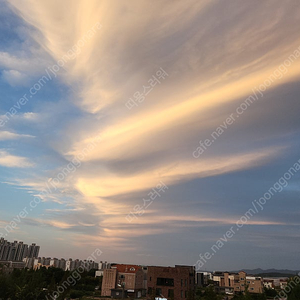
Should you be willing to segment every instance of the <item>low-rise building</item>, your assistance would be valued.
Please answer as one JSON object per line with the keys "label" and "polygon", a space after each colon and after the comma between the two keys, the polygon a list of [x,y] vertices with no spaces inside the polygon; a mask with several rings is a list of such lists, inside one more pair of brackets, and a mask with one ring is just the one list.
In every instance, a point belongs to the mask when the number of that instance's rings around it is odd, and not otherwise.
{"label": "low-rise building", "polygon": [[274,289],[275,287],[274,280],[272,279],[263,279],[263,284],[265,288],[270,289]]}
{"label": "low-rise building", "polygon": [[240,292],[245,292],[247,288],[250,293],[263,293],[263,281],[261,277],[247,276],[245,272],[242,271],[238,273],[220,272],[215,272],[213,278],[214,281],[217,282],[218,290],[227,294],[232,294]]}
{"label": "low-rise building", "polygon": [[280,279],[279,282],[280,289],[285,289],[286,288],[288,284],[288,280],[286,279]]}
{"label": "low-rise building", "polygon": [[117,276],[117,270],[116,268],[113,268],[109,269],[104,269],[103,272],[102,287],[101,292],[101,296],[106,296],[110,297],[111,295],[111,290],[116,288]]}
{"label": "low-rise building", "polygon": [[208,285],[211,280],[213,280],[213,276],[212,273],[208,272],[197,272],[196,275],[195,280],[196,278],[196,285],[200,287],[204,287]]}
{"label": "low-rise building", "polygon": [[103,272],[102,288],[101,293],[102,296],[114,297],[115,298],[120,298],[128,296],[138,298],[142,297],[146,292],[143,288],[144,274],[142,269],[140,266],[134,265],[115,264],[111,266],[111,269],[104,269]]}
{"label": "low-rise building", "polygon": [[175,267],[171,267],[149,266],[147,274],[147,284],[148,288],[147,293],[147,299],[152,299],[154,295],[157,298],[165,298],[175,300],[182,300],[187,299],[191,297],[195,290],[195,270],[193,266],[182,266],[176,265]]}
{"label": "low-rise building", "polygon": [[4,272],[5,273],[10,273],[15,269],[21,269],[25,268],[25,262],[6,261],[0,261],[0,270]]}

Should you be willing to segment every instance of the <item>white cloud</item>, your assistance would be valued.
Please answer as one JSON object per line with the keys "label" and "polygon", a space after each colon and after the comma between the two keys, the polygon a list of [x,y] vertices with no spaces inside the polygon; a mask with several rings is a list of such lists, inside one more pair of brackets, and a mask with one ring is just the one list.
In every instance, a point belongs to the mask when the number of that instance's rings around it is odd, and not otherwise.
{"label": "white cloud", "polygon": [[24,168],[33,167],[34,164],[30,162],[27,158],[13,155],[9,154],[9,153],[2,149],[2,151],[0,148],[0,165],[5,167],[14,168]]}
{"label": "white cloud", "polygon": [[[203,160],[197,160],[192,157],[190,160],[181,161],[176,164],[167,164],[155,169],[155,175],[152,169],[143,172],[139,172],[135,174],[129,174],[126,176],[119,176],[106,172],[101,175],[94,175],[91,177],[84,173],[82,178],[78,175],[77,187],[89,200],[93,197],[109,197],[141,190],[146,190],[156,186],[161,179],[166,185],[173,185],[188,180],[196,178],[204,178],[251,168],[258,165],[262,165],[282,153],[282,148],[270,148],[268,149],[261,149],[256,152],[237,154],[225,156],[225,155]],[[106,207],[97,199],[103,208],[108,208],[108,211],[115,206],[108,202]]]}
{"label": "white cloud", "polygon": [[[231,146],[230,157],[217,143],[200,160],[193,159],[192,154],[202,137],[210,137],[211,132],[224,121],[224,114],[219,113],[225,106],[230,107],[236,100],[247,97],[254,86],[259,85],[300,45],[298,32],[288,30],[298,23],[297,9],[284,17],[284,4],[276,1],[276,14],[249,4],[242,6],[227,4],[233,19],[228,22],[228,13],[221,13],[224,4],[220,3],[218,9],[209,1],[190,1],[186,3],[161,1],[155,4],[145,1],[133,1],[129,4],[112,1],[108,2],[95,0],[85,1],[33,1],[23,2],[11,0],[21,16],[40,31],[41,35],[32,34],[36,40],[55,61],[59,60],[81,39],[84,34],[98,22],[104,26],[85,42],[76,58],[67,62],[64,66],[63,80],[74,90],[73,101],[86,115],[86,119],[70,121],[66,130],[57,129],[68,145],[55,141],[56,149],[60,154],[78,156],[96,136],[101,136],[101,142],[85,156],[80,167],[74,175],[75,179],[60,183],[59,188],[82,193],[81,203],[93,203],[108,221],[111,215],[116,215],[113,224],[119,225],[121,215],[129,212],[130,193],[150,189],[162,180],[169,185],[175,185],[191,179],[208,177],[248,169],[265,163],[281,154],[281,149],[252,146],[247,153],[239,153],[239,146]],[[167,79],[155,87],[143,103],[129,111],[124,104],[137,91],[141,91],[143,86],[159,67],[163,67],[170,75]],[[6,53],[0,53],[0,65],[25,74],[30,67],[29,61]],[[284,76],[273,83],[268,91],[299,76],[299,58]],[[226,132],[218,141],[219,145],[228,137],[227,132],[237,131],[242,121],[240,117],[239,123]],[[107,236],[119,237],[124,234],[111,227],[106,232]],[[38,120],[35,113],[27,113],[22,116],[23,120]],[[91,125],[91,114],[102,116],[101,122],[95,122]],[[120,195],[127,195],[126,201],[109,200]],[[32,184],[30,188],[39,190],[40,186]],[[51,201],[57,201],[56,194]],[[255,125],[254,121],[246,126]],[[266,1],[266,6],[272,2]]]}
{"label": "white cloud", "polygon": [[2,79],[3,79],[13,87],[20,86],[26,86],[29,84],[28,75],[20,72],[16,70],[4,70],[2,73]]}
{"label": "white cloud", "polygon": [[[44,121],[47,117],[49,118],[51,117],[45,114],[42,115],[42,114],[34,112],[30,112],[22,113],[20,112],[9,119],[9,124],[12,128],[15,125],[21,125],[21,126],[25,124],[25,122],[31,123],[39,121],[43,119]],[[7,115],[2,112],[2,115],[0,115],[0,119],[1,119],[4,121],[6,121],[9,115],[8,113]]]}
{"label": "white cloud", "polygon": [[22,138],[34,138],[34,136],[30,135],[23,134],[19,134],[7,131],[1,131],[0,134],[0,141],[7,140],[17,139]]}
{"label": "white cloud", "polygon": [[38,119],[39,115],[40,114],[32,112],[28,112],[23,114],[22,115],[21,117],[26,120],[32,121],[36,121]]}
{"label": "white cloud", "polygon": [[49,64],[49,60],[47,61],[42,55],[46,56],[46,55],[36,50],[33,46],[31,50],[26,55],[23,51],[18,52],[14,55],[10,53],[0,51],[0,67],[6,70],[5,76],[9,79],[11,77],[30,76],[34,76],[42,73],[47,65]]}

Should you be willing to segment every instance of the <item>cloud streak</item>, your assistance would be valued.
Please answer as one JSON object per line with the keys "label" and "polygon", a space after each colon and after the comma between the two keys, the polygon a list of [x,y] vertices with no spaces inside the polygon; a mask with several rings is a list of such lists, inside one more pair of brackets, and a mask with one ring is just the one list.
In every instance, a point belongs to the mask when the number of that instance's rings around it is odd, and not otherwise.
{"label": "cloud streak", "polygon": [[19,134],[7,131],[1,131],[0,134],[0,141],[6,140],[10,140],[22,138],[31,138],[35,137],[31,135]]}
{"label": "cloud streak", "polygon": [[[47,204],[54,203],[55,207],[46,211],[47,217],[45,224],[54,230],[73,231],[75,244],[82,238],[82,234],[89,234],[92,243],[108,241],[112,245],[124,245],[128,249],[135,248],[129,243],[138,237],[171,234],[180,230],[208,227],[227,226],[243,209],[234,189],[224,188],[224,197],[231,199],[235,213],[226,216],[227,204],[214,199],[215,187],[200,200],[195,195],[201,194],[200,187],[210,180],[216,184],[227,177],[235,182],[248,173],[254,186],[262,189],[259,168],[271,168],[284,158],[295,146],[300,125],[291,119],[288,107],[294,106],[293,112],[299,108],[297,97],[299,90],[296,86],[300,78],[300,42],[298,30],[300,11],[293,0],[281,1],[248,2],[238,6],[234,1],[188,1],[184,3],[167,1],[153,2],[135,0],[128,4],[117,1],[79,0],[25,1],[9,0],[10,7],[27,25],[26,33],[34,48],[35,53],[16,53],[0,52],[3,82],[20,86],[25,83],[23,74],[37,75],[39,70],[59,61],[98,23],[102,27],[84,41],[74,57],[65,63],[55,79],[56,89],[64,94],[57,103],[50,97],[44,102],[43,89],[31,107],[22,112],[11,127],[0,133],[0,141],[4,143],[25,141],[35,149],[41,149],[33,173],[18,174],[9,181],[38,196],[47,182],[76,157],[97,137],[99,141],[82,159],[77,170],[60,182],[57,190],[43,199]],[[192,155],[200,140],[210,136],[213,131],[253,93],[253,89],[263,84],[277,70],[282,70],[257,101],[248,107],[244,114],[236,117],[236,121],[197,161]],[[125,217],[139,199],[160,182],[168,185],[170,195],[165,194],[166,205],[156,204],[133,224],[125,224]],[[144,86],[161,66],[169,74],[168,78],[155,86],[143,102],[132,111],[124,105],[133,94],[143,91]],[[34,166],[29,158],[9,154],[9,144],[0,153],[0,166],[25,168]],[[190,203],[196,201],[204,212],[198,217],[183,211],[174,204],[185,200],[191,213]],[[250,221],[251,225],[264,226],[286,226],[287,222],[269,218]],[[208,215],[215,200],[219,204],[215,209],[218,217]],[[291,54],[296,57],[287,68],[282,67]],[[29,135],[18,134],[23,124]],[[178,192],[186,188],[185,194],[179,197]],[[187,187],[196,186],[192,193]],[[256,188],[249,193],[254,196]],[[37,224],[42,218],[36,216]],[[275,172],[271,170],[266,178]]]}
{"label": "cloud streak", "polygon": [[18,156],[13,155],[2,149],[2,151],[0,148],[0,165],[5,167],[12,168],[29,168],[34,166],[34,165],[31,161],[24,157]]}

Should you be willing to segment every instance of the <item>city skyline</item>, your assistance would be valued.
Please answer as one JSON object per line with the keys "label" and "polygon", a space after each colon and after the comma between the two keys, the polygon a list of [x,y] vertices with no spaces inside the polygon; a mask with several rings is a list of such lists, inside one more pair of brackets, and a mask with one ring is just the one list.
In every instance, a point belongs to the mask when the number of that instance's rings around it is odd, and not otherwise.
{"label": "city skyline", "polygon": [[70,1],[0,0],[0,196],[2,208],[0,214],[0,239],[35,241],[44,257],[76,257],[83,260],[97,249],[102,250],[101,261],[151,265],[201,265],[202,270],[228,270],[268,268],[299,270],[299,234],[300,124],[299,120],[300,42],[299,34],[300,6],[296,0],[273,0],[246,2],[236,5],[235,1],[188,0],[184,3],[169,1],[152,2],[134,0],[130,2],[84,0]]}

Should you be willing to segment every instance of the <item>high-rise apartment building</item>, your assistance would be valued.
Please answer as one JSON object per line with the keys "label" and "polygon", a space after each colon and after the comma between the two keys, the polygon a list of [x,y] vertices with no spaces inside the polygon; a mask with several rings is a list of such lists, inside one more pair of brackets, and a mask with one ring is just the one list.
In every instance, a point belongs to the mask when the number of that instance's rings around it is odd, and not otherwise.
{"label": "high-rise apartment building", "polygon": [[40,248],[40,246],[37,246],[37,245],[33,243],[30,247],[29,245],[27,257],[32,258],[37,258],[39,254]]}
{"label": "high-rise apartment building", "polygon": [[0,261],[6,261],[19,262],[23,261],[23,259],[27,257],[32,258],[37,258],[39,253],[40,247],[35,244],[32,244],[32,245],[28,247],[28,245],[23,243],[23,242],[14,241],[13,243],[9,242],[3,238],[1,238],[0,241]]}

